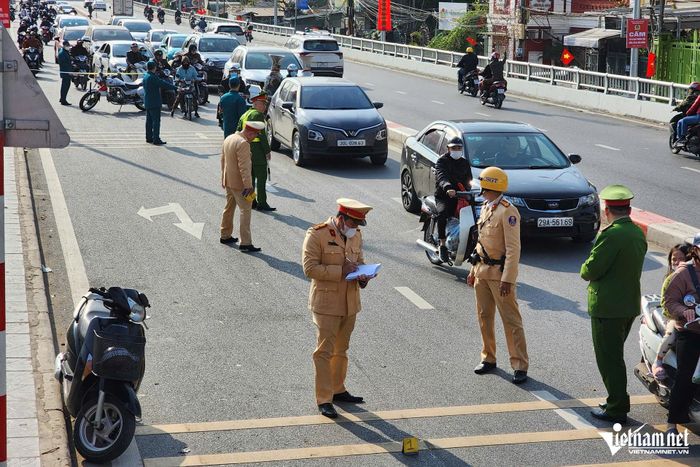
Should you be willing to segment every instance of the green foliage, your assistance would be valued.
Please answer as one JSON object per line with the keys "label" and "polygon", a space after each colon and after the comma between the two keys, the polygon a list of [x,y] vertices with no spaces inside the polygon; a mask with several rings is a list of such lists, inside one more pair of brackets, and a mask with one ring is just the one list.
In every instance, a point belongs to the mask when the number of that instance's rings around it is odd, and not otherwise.
{"label": "green foliage", "polygon": [[418,46],[422,46],[424,45],[424,41],[423,34],[419,31],[415,31],[410,34],[410,45]]}
{"label": "green foliage", "polygon": [[479,41],[478,45],[473,46],[476,53],[483,52],[483,45],[481,37],[486,31],[486,17],[488,13],[488,5],[483,3],[474,3],[469,11],[458,20],[458,26],[450,31],[443,31],[430,40],[427,47],[438,49],[462,52],[471,45],[466,41],[467,37],[471,37]]}

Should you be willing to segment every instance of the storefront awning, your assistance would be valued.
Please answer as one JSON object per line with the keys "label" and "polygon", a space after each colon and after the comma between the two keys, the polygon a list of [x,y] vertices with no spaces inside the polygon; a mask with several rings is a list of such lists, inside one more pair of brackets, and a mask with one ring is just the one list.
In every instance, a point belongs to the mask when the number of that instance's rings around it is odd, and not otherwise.
{"label": "storefront awning", "polygon": [[588,30],[577,33],[564,36],[564,46],[577,47],[598,48],[600,40],[603,40],[615,37],[620,37],[622,31],[618,30],[597,28],[593,28]]}

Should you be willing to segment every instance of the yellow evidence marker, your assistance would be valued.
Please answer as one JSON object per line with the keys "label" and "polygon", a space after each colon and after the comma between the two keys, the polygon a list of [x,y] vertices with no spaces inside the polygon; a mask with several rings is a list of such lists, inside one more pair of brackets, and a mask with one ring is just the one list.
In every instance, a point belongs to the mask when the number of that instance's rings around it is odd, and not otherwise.
{"label": "yellow evidence marker", "polygon": [[408,437],[403,439],[402,453],[406,455],[417,455],[419,451],[419,443],[417,438],[413,437]]}

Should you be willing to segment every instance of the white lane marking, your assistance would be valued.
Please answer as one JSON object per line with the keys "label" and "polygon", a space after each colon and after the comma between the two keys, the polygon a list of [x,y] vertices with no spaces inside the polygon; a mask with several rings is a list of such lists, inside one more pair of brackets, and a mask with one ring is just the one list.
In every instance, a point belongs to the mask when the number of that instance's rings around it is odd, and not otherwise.
{"label": "white lane marking", "polygon": [[[88,291],[89,283],[75,233],[57,172],[49,149],[42,148],[39,152],[47,183],[49,193],[59,236],[74,304],[79,301],[80,297]],[[128,448],[123,455],[112,461],[112,466],[117,467],[143,467],[143,461],[134,438]]]}
{"label": "white lane marking", "polygon": [[403,91],[395,91],[397,94],[406,95],[407,93]]}
{"label": "white lane marking", "polygon": [[198,132],[194,134],[201,139],[210,139],[207,136],[200,132]]}
{"label": "white lane marking", "polygon": [[398,197],[394,197],[390,198],[394,201],[395,201],[400,204],[404,204],[402,203],[402,199]]}
{"label": "white lane marking", "polygon": [[274,185],[273,185],[269,182],[267,182],[266,185],[266,191],[270,193],[278,193],[278,191],[275,187]]}
{"label": "white lane marking", "polygon": [[444,105],[446,103],[436,100],[431,100],[432,103],[435,103],[440,105]]}
{"label": "white lane marking", "polygon": [[[572,409],[557,409],[553,411],[576,429],[593,429],[596,428]],[[530,392],[538,399],[545,401],[553,401],[560,400],[548,391],[544,390],[532,391]]]}
{"label": "white lane marking", "polygon": [[415,305],[422,310],[428,310],[435,308],[408,287],[395,287],[395,289]]}
{"label": "white lane marking", "polygon": [[680,167],[683,169],[695,172],[700,173],[700,169],[693,168],[687,167]]}
{"label": "white lane marking", "polygon": [[488,114],[480,112],[475,112],[476,115],[485,116],[483,117],[488,117],[491,115],[489,114]]}
{"label": "white lane marking", "polygon": [[602,144],[595,144],[595,146],[606,149],[614,151],[621,151],[619,150],[621,149],[617,148]]}
{"label": "white lane marking", "polygon": [[365,83],[366,85],[371,86],[375,86],[375,85],[374,83],[366,82]]}

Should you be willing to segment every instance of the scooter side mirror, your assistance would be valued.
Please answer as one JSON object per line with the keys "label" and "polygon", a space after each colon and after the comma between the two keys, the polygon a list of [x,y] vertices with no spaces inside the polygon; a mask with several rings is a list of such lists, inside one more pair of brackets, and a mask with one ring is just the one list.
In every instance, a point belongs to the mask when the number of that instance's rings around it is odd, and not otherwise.
{"label": "scooter side mirror", "polygon": [[569,153],[568,158],[572,164],[577,164],[581,162],[582,161],[582,157],[580,155],[576,154],[570,154]]}

